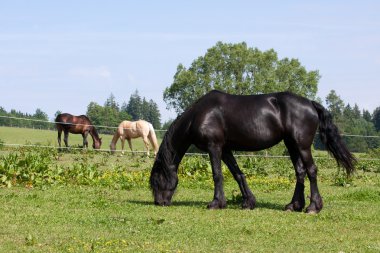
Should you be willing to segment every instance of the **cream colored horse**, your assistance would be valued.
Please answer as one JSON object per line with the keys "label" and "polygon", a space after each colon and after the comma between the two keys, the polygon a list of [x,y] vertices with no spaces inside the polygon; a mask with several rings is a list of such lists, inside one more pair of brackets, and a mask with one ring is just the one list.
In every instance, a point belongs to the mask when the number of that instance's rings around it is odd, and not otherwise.
{"label": "cream colored horse", "polygon": [[122,150],[122,154],[124,154],[124,149],[125,139],[127,139],[130,148],[133,154],[131,139],[134,138],[142,137],[147,151],[147,155],[149,156],[149,140],[153,147],[155,156],[156,156],[158,149],[158,145],[156,135],[152,124],[146,121],[142,120],[136,121],[123,121],[119,124],[118,128],[115,133],[111,142],[110,147],[112,154],[116,149],[116,144],[119,138],[121,140]]}

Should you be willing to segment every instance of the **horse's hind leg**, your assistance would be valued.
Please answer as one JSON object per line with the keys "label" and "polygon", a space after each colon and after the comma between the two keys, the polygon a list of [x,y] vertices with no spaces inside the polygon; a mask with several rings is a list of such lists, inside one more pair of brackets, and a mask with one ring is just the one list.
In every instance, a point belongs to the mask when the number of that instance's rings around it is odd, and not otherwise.
{"label": "horse's hind leg", "polygon": [[306,172],[310,182],[310,205],[307,207],[306,212],[309,213],[316,213],[320,212],[323,206],[323,203],[321,195],[320,195],[317,183],[317,168],[313,160],[310,147],[306,149],[302,150],[301,150],[300,154],[303,162],[306,169]]}
{"label": "horse's hind leg", "polygon": [[59,148],[61,148],[61,137],[62,131],[60,128],[58,131],[58,137],[57,137]]}
{"label": "horse's hind leg", "polygon": [[285,210],[290,211],[302,211],[305,205],[304,188],[304,179],[306,174],[306,170],[297,147],[293,145],[289,141],[285,141],[285,143],[288,149],[293,165],[295,169],[296,179],[296,184],[293,196],[291,202],[287,205],[285,206]]}
{"label": "horse's hind leg", "polygon": [[64,142],[66,147],[68,147],[68,138],[69,132],[68,131],[64,131]]}
{"label": "horse's hind leg", "polygon": [[145,145],[147,152],[147,153],[148,158],[150,154],[149,141],[147,137],[148,136],[143,136],[143,141]]}
{"label": "horse's hind leg", "polygon": [[134,154],[134,152],[132,147],[132,143],[130,138],[127,139],[128,143],[128,144],[131,150],[132,154],[133,156]]}
{"label": "horse's hind leg", "polygon": [[240,169],[231,151],[229,149],[228,151],[224,151],[222,155],[222,159],[226,164],[228,167],[234,178],[237,182],[241,191],[243,200],[242,207],[242,208],[247,209],[254,209],[256,204],[256,200],[249,187],[246,181],[245,175],[244,174]]}

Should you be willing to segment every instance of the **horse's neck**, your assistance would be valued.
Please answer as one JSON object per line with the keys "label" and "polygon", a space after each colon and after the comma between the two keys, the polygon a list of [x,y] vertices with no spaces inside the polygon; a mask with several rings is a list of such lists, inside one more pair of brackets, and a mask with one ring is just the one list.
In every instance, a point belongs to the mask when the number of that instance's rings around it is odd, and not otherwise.
{"label": "horse's neck", "polygon": [[94,141],[99,141],[99,137],[97,132],[95,128],[93,127],[92,127],[89,132],[89,133],[91,136],[93,140]]}
{"label": "horse's neck", "polygon": [[187,134],[177,130],[178,131],[174,130],[170,137],[167,141],[167,145],[170,150],[171,158],[173,164],[177,167],[181,161],[186,152],[190,145],[190,142],[187,137]]}

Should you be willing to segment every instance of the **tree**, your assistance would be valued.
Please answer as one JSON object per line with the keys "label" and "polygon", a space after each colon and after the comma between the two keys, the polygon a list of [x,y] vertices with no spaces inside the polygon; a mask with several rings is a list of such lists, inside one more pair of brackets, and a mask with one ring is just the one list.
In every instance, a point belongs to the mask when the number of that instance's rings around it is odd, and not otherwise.
{"label": "tree", "polygon": [[87,110],[86,114],[92,122],[92,124],[97,125],[102,125],[103,123],[103,107],[98,104],[95,102],[89,102],[91,103],[87,106]]}
{"label": "tree", "polygon": [[147,112],[148,112],[146,116],[147,121],[148,121],[152,124],[155,129],[160,129],[161,127],[161,116],[157,105],[153,100],[149,100],[148,104],[147,105]]}
{"label": "tree", "polygon": [[109,97],[106,101],[104,105],[104,107],[108,107],[113,109],[117,111],[119,111],[119,106],[115,99],[115,96],[111,93]]}
{"label": "tree", "polygon": [[364,119],[368,122],[372,122],[372,117],[371,113],[367,110],[363,110],[363,113],[362,114]]}
{"label": "tree", "polygon": [[297,59],[290,59],[286,58],[279,60],[277,54],[273,49],[263,52],[255,48],[248,47],[246,43],[230,44],[225,44],[219,41],[215,46],[207,50],[206,54],[194,60],[188,69],[181,64],[178,65],[177,70],[174,76],[174,80],[170,87],[166,88],[164,92],[164,100],[167,104],[167,108],[173,108],[178,114],[183,111],[197,99],[211,90],[216,89],[234,94],[256,94],[281,91],[290,91],[314,99],[316,95],[318,81],[320,77],[318,71],[306,71]]}
{"label": "tree", "polygon": [[142,110],[141,105],[142,107],[142,101],[140,95],[139,96],[137,89],[134,94],[131,95],[129,101],[127,105],[127,111],[130,116],[131,114],[131,116],[133,120],[137,120],[142,118]]}
{"label": "tree", "polygon": [[354,107],[353,108],[353,117],[356,119],[360,119],[362,117],[359,106],[355,103]]}
{"label": "tree", "polygon": [[336,94],[335,90],[331,90],[329,94],[327,95],[326,100],[327,107],[330,112],[338,125],[342,122],[342,116],[344,108],[344,103],[342,99]]}
{"label": "tree", "polygon": [[[101,106],[95,102],[91,102],[88,106],[87,111],[87,115],[91,120],[94,125],[101,126],[118,126],[122,120],[133,120],[144,119],[152,123],[155,128],[160,128],[160,118],[161,116],[156,103],[152,99],[148,102],[145,98],[141,98],[137,90],[132,94],[130,98],[129,103],[124,102],[120,108],[115,98],[112,93],[103,105],[105,106]],[[101,128],[98,132],[110,134],[114,132],[114,129],[110,128]]]}
{"label": "tree", "polygon": [[33,123],[36,128],[45,129],[49,127],[48,119],[48,115],[44,112],[41,109],[37,108],[33,116],[32,116],[33,118],[39,120]]}
{"label": "tree", "polygon": [[378,107],[374,110],[372,118],[373,123],[375,126],[376,131],[380,131],[380,107]]}
{"label": "tree", "polygon": [[129,114],[127,109],[127,105],[126,102],[123,102],[122,106],[121,106],[119,115],[120,121],[129,120],[133,119],[132,118]]}

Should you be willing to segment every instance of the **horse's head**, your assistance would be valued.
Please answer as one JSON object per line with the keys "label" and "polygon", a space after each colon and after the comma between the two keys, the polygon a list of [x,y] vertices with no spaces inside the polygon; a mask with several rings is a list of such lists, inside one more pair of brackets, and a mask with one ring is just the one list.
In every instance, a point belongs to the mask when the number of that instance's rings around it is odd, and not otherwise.
{"label": "horse's head", "polygon": [[93,144],[93,148],[96,149],[100,149],[102,142],[102,138],[98,138],[100,139],[94,141]]}
{"label": "horse's head", "polygon": [[151,172],[150,181],[150,185],[153,193],[154,199],[154,204],[162,206],[167,206],[171,205],[171,200],[177,186],[178,182],[178,177],[176,172],[175,165],[165,166],[160,159],[156,159]]}

